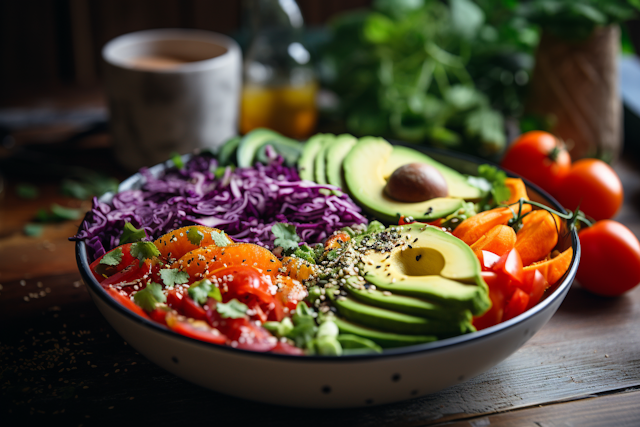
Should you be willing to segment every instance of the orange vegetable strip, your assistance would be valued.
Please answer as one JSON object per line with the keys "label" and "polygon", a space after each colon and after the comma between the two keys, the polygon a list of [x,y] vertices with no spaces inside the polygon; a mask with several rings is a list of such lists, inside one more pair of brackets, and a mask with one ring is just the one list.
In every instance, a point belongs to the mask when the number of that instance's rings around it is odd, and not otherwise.
{"label": "orange vegetable strip", "polygon": [[547,260],[540,261],[524,267],[524,271],[538,270],[545,278],[550,286],[555,284],[566,272],[569,268],[573,254],[573,249],[570,247],[554,258]]}
{"label": "orange vegetable strip", "polygon": [[527,193],[526,186],[523,181],[519,178],[505,178],[505,186],[509,189],[511,194],[509,199],[503,203],[510,205],[518,202],[522,198],[529,200],[528,194]]}
{"label": "orange vegetable strip", "polygon": [[[453,235],[461,239],[470,246],[474,244],[479,239],[497,225],[506,225],[510,219],[514,218],[514,212],[517,216],[519,205],[509,207],[502,207],[496,208],[479,213],[465,220],[453,231]],[[523,204],[522,209],[523,213],[531,212],[532,207],[527,204]]]}
{"label": "orange vegetable strip", "polygon": [[519,253],[522,259],[523,266],[527,266],[548,256],[558,242],[558,229],[560,225],[560,219],[555,215],[545,210],[537,210],[532,212],[523,219],[523,227],[518,231],[515,248]]}
{"label": "orange vegetable strip", "polygon": [[478,259],[482,260],[482,251],[484,250],[492,252],[500,256],[514,248],[517,239],[515,231],[510,226],[499,224],[494,227],[486,234],[476,241],[471,247]]}

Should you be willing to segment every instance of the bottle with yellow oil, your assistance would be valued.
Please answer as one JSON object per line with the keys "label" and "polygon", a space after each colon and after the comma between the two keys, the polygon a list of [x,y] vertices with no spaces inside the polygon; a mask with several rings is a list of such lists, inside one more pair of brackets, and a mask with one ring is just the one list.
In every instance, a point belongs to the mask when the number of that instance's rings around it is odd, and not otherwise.
{"label": "bottle with yellow oil", "polygon": [[318,90],[318,83],[309,52],[302,41],[304,25],[300,9],[294,0],[252,0],[247,3],[247,10],[252,32],[252,38],[244,60],[244,81],[241,104],[240,131],[244,134],[256,128],[262,127],[272,129],[292,138],[305,139],[313,133],[317,119],[316,95]]}

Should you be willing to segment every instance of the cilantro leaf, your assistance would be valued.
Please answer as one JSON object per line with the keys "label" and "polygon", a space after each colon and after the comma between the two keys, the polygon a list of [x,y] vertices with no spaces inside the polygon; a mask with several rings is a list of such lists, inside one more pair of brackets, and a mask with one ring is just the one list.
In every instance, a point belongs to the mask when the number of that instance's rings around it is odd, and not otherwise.
{"label": "cilantro leaf", "polygon": [[130,252],[132,256],[140,260],[140,264],[141,266],[145,259],[150,259],[159,256],[160,252],[156,246],[151,242],[138,242],[133,244],[130,248]]}
{"label": "cilantro leaf", "polygon": [[142,240],[147,237],[146,233],[144,229],[145,228],[137,229],[130,223],[128,221],[124,226],[122,235],[121,235],[119,243],[121,245],[127,243],[133,243],[138,242]]}
{"label": "cilantro leaf", "polygon": [[227,303],[218,303],[216,306],[218,312],[222,318],[234,318],[232,319],[241,318],[245,316],[248,309],[248,306],[241,302],[236,299],[232,299]]}
{"label": "cilantro leaf", "polygon": [[272,226],[271,230],[274,236],[276,237],[274,241],[274,246],[280,246],[286,251],[295,250],[298,246],[298,242],[300,241],[300,237],[296,233],[296,226],[292,224],[277,223]]}
{"label": "cilantro leaf", "polygon": [[134,302],[139,306],[146,311],[150,311],[154,310],[157,304],[166,302],[166,296],[163,294],[161,285],[154,283],[150,283],[143,289],[137,292],[134,296]]}
{"label": "cilantro leaf", "polygon": [[169,287],[173,287],[177,284],[183,284],[189,282],[189,274],[185,271],[181,271],[177,269],[162,269],[159,274],[165,286]]}
{"label": "cilantro leaf", "polygon": [[[479,177],[473,180],[469,179],[469,183],[485,191],[488,191],[493,198],[494,206],[508,200],[511,195],[509,190],[505,183],[507,177],[505,172],[491,165],[486,164],[478,165],[478,173]],[[481,205],[485,204],[488,200],[485,200]]]}
{"label": "cilantro leaf", "polygon": [[219,231],[221,232],[211,232],[211,235],[214,242],[216,246],[221,247],[225,247],[230,244],[230,242],[223,231]]}
{"label": "cilantro leaf", "polygon": [[122,260],[123,254],[122,250],[119,248],[117,248],[112,251],[104,255],[101,259],[99,263],[100,264],[102,264],[110,266],[115,266],[119,265]]}
{"label": "cilantro leaf", "polygon": [[204,238],[204,234],[203,233],[199,231],[197,227],[191,227],[187,232],[187,237],[190,243],[194,245],[199,245],[203,238]]}
{"label": "cilantro leaf", "polygon": [[189,296],[195,301],[201,305],[205,304],[210,293],[214,287],[212,283],[208,279],[204,279],[194,283],[189,287],[188,292]]}
{"label": "cilantro leaf", "polygon": [[80,209],[76,209],[64,207],[54,203],[50,207],[50,212],[48,212],[44,209],[40,209],[37,213],[36,217],[38,221],[45,222],[56,222],[66,220],[76,220],[81,218],[83,211]]}
{"label": "cilantro leaf", "polygon": [[212,298],[219,302],[223,301],[222,300],[220,289],[216,287],[212,287],[210,291],[209,291],[207,295]]}

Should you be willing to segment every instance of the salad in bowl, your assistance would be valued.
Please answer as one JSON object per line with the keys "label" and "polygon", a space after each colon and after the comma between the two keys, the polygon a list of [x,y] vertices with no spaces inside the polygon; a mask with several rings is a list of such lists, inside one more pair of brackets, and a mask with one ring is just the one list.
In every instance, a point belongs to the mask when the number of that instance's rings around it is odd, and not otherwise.
{"label": "salad in bowl", "polygon": [[[356,138],[349,135],[318,134],[303,144],[262,129],[227,142],[215,155],[208,153],[174,158],[170,163],[143,170],[122,184],[119,193],[94,202],[77,235],[79,267],[99,308],[124,337],[150,359],[192,381],[223,392],[274,403],[308,406],[354,406],[400,400],[437,390],[478,374],[518,349],[555,312],[575,275],[579,245],[565,221],[569,216],[540,191],[488,164],[435,152],[434,156],[375,137]],[[246,384],[272,374],[275,367],[309,372],[311,365],[332,366],[331,379],[323,374],[285,395],[270,395]],[[208,358],[214,363],[232,363],[242,370],[256,369],[240,382],[214,380],[175,361],[185,357]],[[415,380],[429,383],[411,386],[409,392],[400,395],[371,384],[371,371],[416,365]],[[476,347],[487,353],[475,353],[474,361],[445,374],[455,359]],[[464,169],[466,174],[434,159],[437,155]],[[437,359],[440,364],[428,370],[424,364]],[[392,379],[403,375],[392,371]]]}

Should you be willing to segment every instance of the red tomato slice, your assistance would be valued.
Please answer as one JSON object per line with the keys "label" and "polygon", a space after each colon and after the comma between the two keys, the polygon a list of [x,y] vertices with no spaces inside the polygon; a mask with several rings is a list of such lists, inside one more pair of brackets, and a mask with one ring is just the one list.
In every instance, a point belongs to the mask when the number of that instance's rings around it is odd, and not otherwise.
{"label": "red tomato slice", "polygon": [[302,356],[305,354],[303,350],[299,348],[285,342],[281,342],[279,341],[276,345],[270,352],[281,354],[285,354],[298,356]]}
{"label": "red tomato slice", "polygon": [[[145,277],[150,278],[160,267],[158,263],[146,258],[141,267],[138,260],[126,267],[122,270],[103,280],[100,284],[104,287],[111,285],[117,285],[123,283],[129,284],[138,282],[147,284]],[[133,291],[132,286],[127,286],[127,294]]]}
{"label": "red tomato slice", "polygon": [[182,311],[184,296],[183,292],[179,291],[175,289],[172,289],[167,292],[167,300],[166,302],[168,306],[177,311],[180,312]]}
{"label": "red tomato slice", "polygon": [[504,312],[504,316],[503,321],[511,319],[523,313],[526,309],[529,303],[529,295],[519,288],[516,289],[511,298],[505,307]]}
{"label": "red tomato slice", "polygon": [[181,310],[176,310],[181,314],[189,318],[192,318],[198,320],[207,321],[207,316],[206,311],[200,306],[187,294],[183,294],[182,305]]}
{"label": "red tomato slice", "polygon": [[[111,276],[116,273],[121,271],[126,267],[132,264],[136,260],[130,253],[130,249],[132,242],[115,248],[93,262],[90,266],[91,271],[98,282],[102,282],[107,277]],[[112,266],[100,263],[104,256],[118,249],[122,250],[122,257],[120,262],[117,266]]]}
{"label": "red tomato slice", "polygon": [[500,256],[492,252],[488,251],[482,250],[482,267],[483,271],[487,271],[492,270],[492,269],[496,263],[500,260]]}
{"label": "red tomato slice", "polygon": [[269,332],[261,326],[259,320],[250,320],[247,316],[235,319],[231,318],[222,318],[216,310],[216,303],[210,298],[208,305],[207,315],[209,323],[212,327],[216,328],[226,335],[228,339],[227,344],[232,346],[238,348],[261,352],[271,351],[277,345],[277,339]]}
{"label": "red tomato slice", "polygon": [[185,336],[199,340],[216,344],[225,344],[228,338],[218,330],[210,327],[205,322],[191,323],[179,319],[176,315],[169,313],[166,317],[167,324],[169,328],[178,333]]}
{"label": "red tomato slice", "polygon": [[123,306],[133,312],[144,318],[149,319],[149,316],[145,313],[143,309],[135,304],[128,296],[113,288],[106,288],[107,293],[114,299]]}
{"label": "red tomato slice", "polygon": [[241,265],[239,266],[232,266],[220,269],[210,273],[207,277],[217,280],[223,293],[223,302],[248,294],[251,294],[257,297],[261,302],[268,303],[272,302],[274,298],[270,291],[270,282],[259,272],[254,267]]}
{"label": "red tomato slice", "polygon": [[525,271],[525,282],[529,282],[530,284],[529,302],[526,309],[528,310],[534,306],[539,302],[549,285],[543,274],[536,270]]}
{"label": "red tomato slice", "polygon": [[489,288],[489,294],[492,304],[491,308],[487,312],[480,316],[473,319],[473,324],[476,328],[478,330],[484,329],[497,324],[501,322],[503,317],[505,300],[506,298],[505,281],[500,279],[496,272],[483,271],[481,274],[483,279],[487,284]]}
{"label": "red tomato slice", "polygon": [[493,265],[492,270],[499,274],[502,273],[509,277],[512,280],[520,284],[523,282],[524,275],[523,268],[523,264],[520,255],[516,249],[512,249],[501,256],[499,260]]}
{"label": "red tomato slice", "polygon": [[165,310],[161,308],[157,308],[155,309],[149,313],[149,317],[153,320],[161,324],[166,325],[166,316],[168,312]]}

